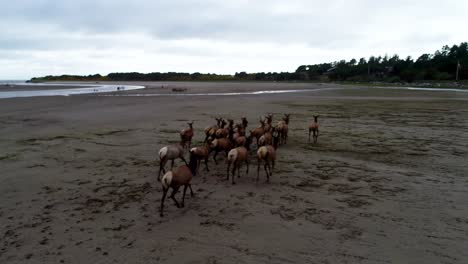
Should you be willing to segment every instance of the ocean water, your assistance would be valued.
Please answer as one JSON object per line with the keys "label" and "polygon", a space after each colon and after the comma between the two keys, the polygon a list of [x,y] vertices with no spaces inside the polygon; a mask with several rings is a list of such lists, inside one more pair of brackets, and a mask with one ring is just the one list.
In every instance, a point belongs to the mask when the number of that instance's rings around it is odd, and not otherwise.
{"label": "ocean water", "polygon": [[0,85],[16,84],[18,85],[19,84],[25,84],[26,82],[26,80],[0,80]]}
{"label": "ocean water", "polygon": [[46,83],[26,83],[23,81],[0,81],[0,86],[17,84],[35,86],[59,86],[63,87],[68,85],[74,88],[65,89],[61,88],[61,89],[34,90],[10,91],[1,91],[0,87],[0,99],[20,97],[50,96],[68,96],[72,95],[85,94],[100,93],[121,91],[128,90],[133,90],[146,88],[144,86],[128,85],[122,85],[82,84],[64,84],[56,83],[52,84]]}

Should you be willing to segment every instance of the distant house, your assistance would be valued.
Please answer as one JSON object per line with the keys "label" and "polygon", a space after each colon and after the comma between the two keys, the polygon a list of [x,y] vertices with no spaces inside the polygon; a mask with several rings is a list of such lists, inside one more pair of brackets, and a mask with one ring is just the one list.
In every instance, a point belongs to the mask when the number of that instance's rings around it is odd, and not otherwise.
{"label": "distant house", "polygon": [[336,71],[337,69],[337,67],[335,66],[330,68],[323,74],[326,75],[330,74]]}

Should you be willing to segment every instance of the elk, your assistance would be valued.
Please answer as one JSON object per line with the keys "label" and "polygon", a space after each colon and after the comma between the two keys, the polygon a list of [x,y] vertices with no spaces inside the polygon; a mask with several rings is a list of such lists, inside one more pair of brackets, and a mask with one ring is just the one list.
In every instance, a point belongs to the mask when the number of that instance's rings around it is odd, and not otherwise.
{"label": "elk", "polygon": [[[185,196],[187,188],[190,188],[191,196],[194,197],[193,191],[191,186],[191,182],[192,178],[196,175],[197,169],[197,159],[192,153],[190,156],[190,161],[188,165],[183,165],[179,166],[176,170],[172,170],[164,174],[161,181],[162,185],[163,193],[161,201],[160,210],[160,216],[163,217],[163,213],[164,203],[169,188],[173,188],[170,197],[175,203],[178,208],[184,207]],[[174,196],[178,191],[181,186],[184,186],[182,201],[180,205]]]}
{"label": "elk", "polygon": [[255,138],[256,138],[256,143],[258,146],[259,139],[265,132],[265,121],[261,119],[258,121],[260,122],[260,126],[250,131],[250,137]]}
{"label": "elk", "polygon": [[233,139],[236,140],[237,138],[245,135],[245,130],[242,126],[242,124],[236,124],[234,129],[235,132],[233,136]]}
{"label": "elk", "polygon": [[279,121],[276,127],[277,131],[279,132],[280,136],[279,144],[285,144],[287,143],[288,133],[288,129],[290,114],[284,114],[284,116],[281,121]]}
{"label": "elk", "polygon": [[244,132],[245,130],[246,129],[248,125],[248,121],[247,121],[246,117],[242,117],[241,119],[243,128],[244,128]]}
{"label": "elk", "polygon": [[314,143],[318,143],[317,142],[319,134],[319,130],[318,115],[314,115],[314,122],[309,125],[309,134],[308,141],[310,144],[310,140],[311,132],[313,132],[313,137]]}
{"label": "elk", "polygon": [[257,171],[257,175],[256,182],[260,181],[259,180],[260,167],[262,162],[264,163],[264,169],[266,173],[267,177],[267,182],[269,182],[269,177],[272,176],[272,169],[274,169],[276,157],[276,151],[278,144],[279,139],[279,135],[277,133],[273,133],[273,146],[271,145],[261,146],[257,151],[257,160],[258,164]]}
{"label": "elk", "polygon": [[[260,146],[271,145],[273,139],[272,132],[268,131],[262,135],[258,141],[258,144],[259,148]],[[275,128],[272,129],[275,130]]]}
{"label": "elk", "polygon": [[240,168],[243,162],[244,163],[245,163],[247,168],[246,173],[247,174],[248,174],[249,168],[248,151],[246,147],[242,146],[230,150],[227,157],[227,161],[228,165],[227,170],[227,180],[229,180],[229,171],[232,163],[233,166],[232,171],[232,184],[235,184],[235,172],[237,168],[237,176],[239,179],[240,175]]}
{"label": "elk", "polygon": [[252,138],[251,136],[245,137],[247,136],[238,136],[238,137],[233,139],[233,143],[232,141],[234,147],[238,147],[243,146],[250,150],[250,146],[252,142]]}
{"label": "elk", "polygon": [[197,167],[197,172],[200,167],[200,164],[203,159],[205,162],[205,167],[208,172],[209,170],[208,165],[208,161],[209,155],[211,151],[210,147],[206,143],[206,145],[199,147],[195,147],[190,150],[191,155],[194,155],[197,159],[198,162]]}
{"label": "elk", "polygon": [[226,152],[226,156],[231,149],[232,149],[233,136],[233,132],[232,129],[229,133],[229,137],[227,138],[217,138],[212,141],[210,145],[211,150],[215,152],[213,157],[213,161],[214,159],[216,165],[218,164],[216,158],[217,154],[222,151]]}
{"label": "elk", "polygon": [[215,118],[215,119],[217,123],[216,125],[208,127],[206,127],[204,131],[206,136],[204,142],[206,143],[210,137],[213,138],[214,138],[215,134],[217,129],[220,128],[221,124],[222,118]]}
{"label": "elk", "polygon": [[172,162],[171,169],[172,169],[174,165],[174,161],[177,157],[178,158],[182,159],[187,165],[187,163],[184,157],[184,150],[183,146],[179,144],[180,145],[172,145],[166,146],[160,149],[159,152],[160,167],[158,177],[158,181],[160,180],[161,172],[165,173],[165,166],[167,161],[172,160]]}
{"label": "elk", "polygon": [[222,122],[222,127],[217,130],[215,136],[216,134],[216,138],[224,138],[228,136],[230,130],[233,130],[233,125],[234,121],[232,119],[228,119],[228,127],[225,128],[226,121],[224,119]]}
{"label": "elk", "polygon": [[272,127],[272,124],[273,114],[268,114],[266,117],[265,131],[271,131]]}
{"label": "elk", "polygon": [[194,135],[193,128],[193,122],[194,121],[186,123],[190,126],[187,128],[185,128],[180,131],[181,145],[185,148],[187,145],[188,142],[188,148],[190,148],[193,135]]}

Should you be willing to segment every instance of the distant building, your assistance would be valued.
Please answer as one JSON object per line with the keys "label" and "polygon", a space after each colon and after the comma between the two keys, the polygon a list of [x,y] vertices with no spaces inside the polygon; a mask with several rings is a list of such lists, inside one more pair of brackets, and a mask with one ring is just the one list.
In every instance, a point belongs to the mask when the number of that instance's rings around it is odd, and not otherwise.
{"label": "distant building", "polygon": [[330,68],[323,74],[326,75],[330,74],[337,70],[337,67],[335,66]]}

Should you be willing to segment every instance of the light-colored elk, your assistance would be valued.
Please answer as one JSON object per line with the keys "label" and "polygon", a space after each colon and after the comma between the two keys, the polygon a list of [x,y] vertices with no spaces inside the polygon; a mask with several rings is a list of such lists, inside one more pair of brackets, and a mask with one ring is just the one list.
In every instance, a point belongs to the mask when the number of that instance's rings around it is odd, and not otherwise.
{"label": "light-colored elk", "polygon": [[[196,157],[191,154],[190,161],[188,165],[183,165],[179,166],[176,170],[172,170],[164,174],[161,181],[162,185],[163,193],[161,201],[160,210],[160,216],[163,217],[164,202],[169,188],[173,188],[170,197],[175,203],[178,208],[184,207],[185,196],[187,188],[190,188],[191,195],[193,198],[193,191],[191,186],[191,182],[192,178],[196,175],[197,169],[197,161]],[[183,185],[184,186],[183,193],[182,202],[180,205],[174,196]]]}
{"label": "light-colored elk", "polygon": [[308,142],[310,142],[310,138],[312,131],[313,133],[313,139],[314,143],[317,143],[318,138],[319,134],[319,130],[318,115],[314,115],[314,122],[312,122],[309,126],[309,133]]}
{"label": "light-colored elk", "polygon": [[167,162],[167,161],[172,160],[171,169],[172,169],[174,165],[174,161],[177,157],[178,158],[182,159],[187,165],[187,163],[184,157],[184,149],[182,145],[178,144],[176,145],[172,145],[166,146],[160,149],[159,152],[159,157],[160,167],[158,177],[158,181],[160,180],[161,172],[165,173],[165,166]]}
{"label": "light-colored elk", "polygon": [[232,171],[232,184],[235,184],[235,172],[237,168],[237,176],[239,179],[240,175],[240,168],[243,162],[244,163],[245,163],[247,168],[246,173],[247,175],[249,170],[249,165],[248,152],[247,148],[243,146],[242,146],[230,150],[227,157],[227,161],[228,165],[227,170],[227,180],[229,180],[229,171],[232,163],[233,166]]}

